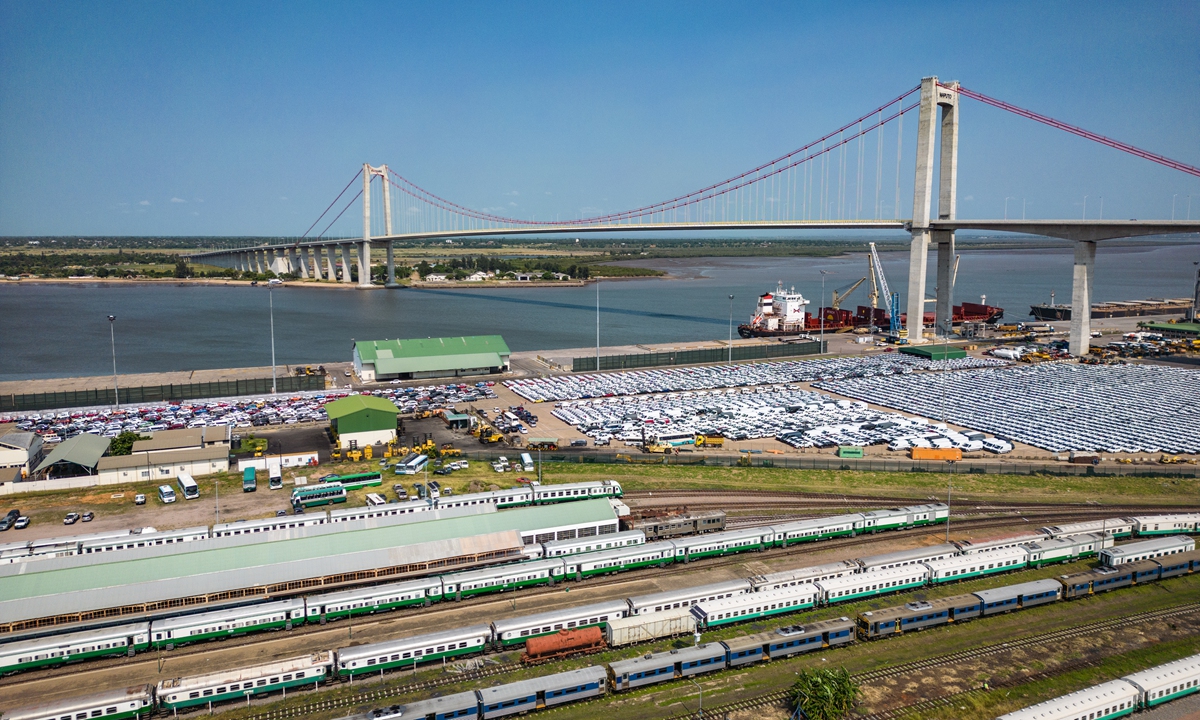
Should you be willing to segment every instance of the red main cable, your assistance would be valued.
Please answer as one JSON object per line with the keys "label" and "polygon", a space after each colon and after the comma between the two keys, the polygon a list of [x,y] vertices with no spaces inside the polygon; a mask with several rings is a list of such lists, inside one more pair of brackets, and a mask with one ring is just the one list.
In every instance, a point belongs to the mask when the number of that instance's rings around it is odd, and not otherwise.
{"label": "red main cable", "polygon": [[957,91],[969,97],[993,106],[1099,143],[1186,173],[1200,178],[1200,168],[1195,167],[1086,130],[987,96],[960,86]]}

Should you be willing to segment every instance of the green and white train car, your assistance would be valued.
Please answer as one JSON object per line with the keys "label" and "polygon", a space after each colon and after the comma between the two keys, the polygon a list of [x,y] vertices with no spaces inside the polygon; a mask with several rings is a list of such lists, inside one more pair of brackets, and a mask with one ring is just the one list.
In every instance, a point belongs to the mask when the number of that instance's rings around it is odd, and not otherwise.
{"label": "green and white train car", "polygon": [[563,580],[565,576],[563,560],[557,559],[522,562],[511,565],[445,575],[441,577],[443,598],[456,600],[483,593],[500,592],[531,586],[550,584]]}
{"label": "green and white train car", "polygon": [[357,647],[344,647],[337,650],[337,676],[347,678],[359,674],[380,672],[392,668],[411,668],[420,663],[483,652],[486,648],[492,634],[491,625],[482,624],[445,632]]}
{"label": "green and white train car", "polygon": [[796,612],[813,607],[818,603],[820,592],[815,584],[803,584],[778,589],[747,593],[710,601],[702,601],[692,606],[691,611],[696,618],[698,626],[711,628],[726,624],[771,617],[777,615]]}
{"label": "green and white train car", "polygon": [[498,647],[506,647],[522,643],[531,638],[563,631],[596,626],[604,629],[610,620],[626,617],[629,612],[629,604],[624,600],[616,600],[503,620],[497,620],[492,623],[493,633],[493,641]]}
{"label": "green and white train car", "polygon": [[656,542],[604,551],[588,553],[559,559],[565,565],[568,576],[576,579],[654,566],[661,567],[674,562],[676,544],[672,542]]}
{"label": "green and white train car", "polygon": [[689,562],[690,560],[750,551],[766,550],[774,545],[775,529],[770,527],[755,527],[721,532],[702,536],[677,538],[670,541],[675,547],[675,562]]}
{"label": "green and white train car", "polygon": [[948,520],[949,508],[944,503],[931,504],[870,511],[862,514],[862,526],[860,532],[868,532],[872,533],[884,530],[897,530],[943,523]]}
{"label": "green and white train car", "polygon": [[119,626],[12,642],[0,645],[0,675],[43,667],[116,655],[130,655],[150,648],[150,623],[135,623]]}
{"label": "green and white train car", "polygon": [[1026,568],[1029,555],[1025,548],[1007,548],[989,552],[964,555],[929,561],[918,567],[926,568],[930,583],[934,585],[964,580]]}
{"label": "green and white train car", "polygon": [[1131,518],[1137,536],[1173,535],[1184,533],[1195,533],[1200,527],[1200,513],[1183,513],[1170,515],[1140,516]]}
{"label": "green and white train car", "polygon": [[307,622],[322,623],[342,618],[417,605],[425,606],[442,599],[442,583],[440,578],[435,577],[368,587],[309,596],[305,598]]}
{"label": "green and white train car", "polygon": [[248,633],[269,630],[289,629],[305,622],[305,603],[303,599],[291,599],[253,605],[243,606],[230,610],[223,610],[176,617],[153,621],[151,646],[156,649],[164,648],[169,650],[178,645],[205,640],[232,637]]}
{"label": "green and white train car", "polygon": [[1028,553],[1027,566],[1036,568],[1047,564],[1060,563],[1097,556],[1100,551],[1113,546],[1114,542],[1112,535],[1096,533],[1044,539],[1024,546]]}
{"label": "green and white train car", "polygon": [[0,716],[0,720],[60,720],[64,718],[103,718],[107,720],[136,720],[150,717],[154,711],[153,686],[146,684],[62,700],[48,702],[22,708],[6,709]]}
{"label": "green and white train car", "polygon": [[803,542],[815,541],[855,535],[862,529],[862,516],[858,514],[845,515],[796,521],[775,526],[775,536],[772,541],[776,546],[784,547]]}
{"label": "green and white train car", "polygon": [[244,700],[251,696],[265,694],[297,687],[316,686],[325,679],[332,662],[332,651],[324,651],[270,663],[196,676],[161,681],[156,688],[157,703],[161,708],[173,710],[232,700]]}
{"label": "green and white train car", "polygon": [[924,565],[909,565],[889,569],[851,575],[819,581],[815,584],[820,592],[820,604],[827,605],[924,586],[927,580],[928,570]]}

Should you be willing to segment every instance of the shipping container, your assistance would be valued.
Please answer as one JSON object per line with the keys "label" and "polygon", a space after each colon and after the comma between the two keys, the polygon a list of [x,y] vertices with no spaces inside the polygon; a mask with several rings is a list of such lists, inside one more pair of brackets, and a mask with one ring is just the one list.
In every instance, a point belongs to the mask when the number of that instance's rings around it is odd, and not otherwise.
{"label": "shipping container", "polygon": [[962,450],[958,448],[923,448],[915,447],[911,449],[911,458],[914,460],[929,460],[958,461],[962,461]]}
{"label": "shipping container", "polygon": [[842,458],[863,458],[863,448],[852,446],[839,446],[837,452],[837,457]]}

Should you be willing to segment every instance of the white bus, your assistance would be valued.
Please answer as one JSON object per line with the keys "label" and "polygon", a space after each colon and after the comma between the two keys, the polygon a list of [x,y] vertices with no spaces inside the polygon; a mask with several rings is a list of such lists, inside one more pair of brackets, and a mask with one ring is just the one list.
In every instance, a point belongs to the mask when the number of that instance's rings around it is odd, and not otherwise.
{"label": "white bus", "polygon": [[268,466],[269,480],[268,488],[272,490],[277,489],[281,489],[283,486],[281,471],[281,466],[278,464],[272,464]]}
{"label": "white bus", "polygon": [[396,467],[401,474],[413,475],[417,474],[424,470],[429,458],[423,454],[418,454],[417,456]]}
{"label": "white bus", "polygon": [[158,489],[158,495],[161,502],[165,504],[174,503],[176,500],[176,495],[173,488],[168,485],[161,485]]}
{"label": "white bus", "polygon": [[199,499],[199,489],[198,485],[192,476],[185,472],[180,472],[177,479],[184,499]]}
{"label": "white bus", "polygon": [[691,432],[665,432],[657,435],[654,439],[657,444],[674,447],[684,445],[690,445],[695,443],[695,434]]}
{"label": "white bus", "polygon": [[526,452],[521,454],[521,460],[524,472],[532,472],[534,469],[534,463],[530,454]]}

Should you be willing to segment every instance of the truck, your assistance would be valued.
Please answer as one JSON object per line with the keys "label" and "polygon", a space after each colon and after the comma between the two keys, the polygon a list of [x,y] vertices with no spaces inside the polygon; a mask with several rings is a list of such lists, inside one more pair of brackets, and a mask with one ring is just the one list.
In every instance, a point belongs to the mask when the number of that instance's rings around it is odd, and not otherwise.
{"label": "truck", "polygon": [[929,448],[913,447],[910,452],[912,460],[927,460],[958,461],[962,461],[962,450],[959,448]]}
{"label": "truck", "polygon": [[695,445],[697,448],[702,447],[723,447],[725,437],[718,435],[708,435],[700,434],[695,437]]}
{"label": "truck", "polygon": [[253,467],[248,467],[244,469],[243,476],[243,491],[244,493],[256,491],[256,469]]}

